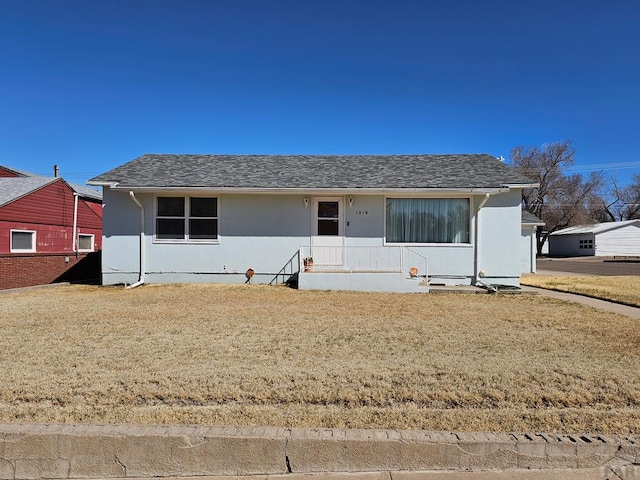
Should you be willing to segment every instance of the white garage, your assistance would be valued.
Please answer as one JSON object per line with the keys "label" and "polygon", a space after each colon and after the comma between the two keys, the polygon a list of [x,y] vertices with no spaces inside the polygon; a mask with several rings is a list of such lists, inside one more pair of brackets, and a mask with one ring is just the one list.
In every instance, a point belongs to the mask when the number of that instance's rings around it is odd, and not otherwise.
{"label": "white garage", "polygon": [[613,222],[571,227],[554,232],[549,237],[549,256],[640,256],[640,220],[629,220],[627,221]]}

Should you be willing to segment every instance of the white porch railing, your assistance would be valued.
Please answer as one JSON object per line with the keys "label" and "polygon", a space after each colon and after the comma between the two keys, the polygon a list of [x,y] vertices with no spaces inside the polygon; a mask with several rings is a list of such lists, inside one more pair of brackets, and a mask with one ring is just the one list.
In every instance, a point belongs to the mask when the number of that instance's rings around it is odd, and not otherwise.
{"label": "white porch railing", "polygon": [[[300,248],[300,271],[333,272],[345,271],[350,272],[401,272],[409,276],[415,276],[426,277],[428,264],[425,257],[414,251],[410,247],[398,246],[304,246]],[[309,264],[309,259],[313,259],[313,268]]]}

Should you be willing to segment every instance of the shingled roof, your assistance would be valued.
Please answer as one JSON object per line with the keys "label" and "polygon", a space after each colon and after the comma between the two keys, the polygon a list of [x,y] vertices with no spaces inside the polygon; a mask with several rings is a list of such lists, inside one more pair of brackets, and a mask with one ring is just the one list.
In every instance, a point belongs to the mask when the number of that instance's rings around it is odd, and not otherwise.
{"label": "shingled roof", "polygon": [[535,215],[525,210],[521,210],[521,223],[524,224],[540,226],[544,226],[545,222],[543,221]]}
{"label": "shingled roof", "polygon": [[[18,176],[0,178],[0,206],[14,201],[49,184],[62,179],[59,177],[49,177],[3,166],[0,166],[4,169],[16,173]],[[78,184],[66,182],[72,190],[82,197],[91,198],[97,200],[101,200],[102,196],[101,192],[89,187]]]}
{"label": "shingled roof", "polygon": [[317,189],[321,190],[350,189],[489,189],[511,186],[530,186],[533,182],[491,155],[483,154],[411,155],[233,155],[147,154],[91,179],[88,183],[94,185],[109,185],[119,188],[180,188],[257,189]]}

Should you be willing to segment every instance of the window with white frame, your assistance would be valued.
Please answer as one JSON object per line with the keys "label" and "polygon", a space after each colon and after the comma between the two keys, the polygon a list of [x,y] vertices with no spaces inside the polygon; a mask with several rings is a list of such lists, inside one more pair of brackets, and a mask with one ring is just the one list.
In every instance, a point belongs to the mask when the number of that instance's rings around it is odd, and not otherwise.
{"label": "window with white frame", "polygon": [[11,230],[10,251],[18,253],[23,252],[36,252],[36,231],[20,230]]}
{"label": "window with white frame", "polygon": [[385,239],[387,243],[470,243],[470,200],[466,198],[386,198]]}
{"label": "window with white frame", "polygon": [[156,200],[156,210],[155,239],[161,241],[178,241],[209,242],[218,240],[218,206],[217,197],[204,197],[188,196],[184,197],[158,196]]}
{"label": "window with white frame", "polygon": [[94,234],[78,234],[78,252],[90,252],[94,251]]}

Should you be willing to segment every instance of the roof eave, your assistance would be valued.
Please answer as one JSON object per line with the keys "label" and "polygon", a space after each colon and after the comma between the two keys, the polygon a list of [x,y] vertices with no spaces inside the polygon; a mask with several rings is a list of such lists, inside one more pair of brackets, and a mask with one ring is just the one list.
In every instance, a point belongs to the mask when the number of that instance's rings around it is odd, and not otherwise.
{"label": "roof eave", "polygon": [[117,186],[119,182],[115,181],[92,181],[90,180],[86,182],[88,185],[97,186],[108,187],[113,188]]}
{"label": "roof eave", "polygon": [[505,184],[506,187],[513,188],[537,188],[541,185],[538,183],[527,183],[525,184]]}
{"label": "roof eave", "polygon": [[[295,194],[316,195],[339,194],[349,195],[359,194],[363,195],[392,194],[435,193],[468,193],[482,195],[489,193],[494,194],[509,192],[510,187],[478,187],[458,188],[442,187],[420,188],[320,188],[315,187],[307,188],[297,188],[281,187],[277,188],[255,187],[228,187],[180,186],[162,187],[140,186],[129,186],[121,185],[116,182],[106,182],[99,185],[115,190],[143,192],[191,192],[189,191],[224,193],[261,194],[267,193],[274,194]],[[99,183],[90,183],[95,186]]]}

